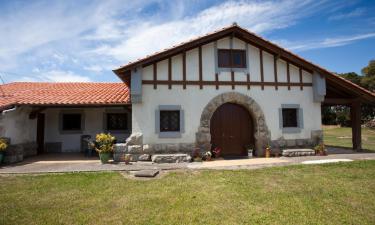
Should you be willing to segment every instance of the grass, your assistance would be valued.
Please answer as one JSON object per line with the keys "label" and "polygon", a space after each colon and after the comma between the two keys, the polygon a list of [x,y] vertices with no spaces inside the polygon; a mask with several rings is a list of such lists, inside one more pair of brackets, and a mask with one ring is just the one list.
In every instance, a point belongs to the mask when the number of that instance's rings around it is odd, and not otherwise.
{"label": "grass", "polygon": [[256,170],[173,172],[162,178],[145,181],[128,179],[115,172],[89,173],[75,173],[40,175],[8,176],[0,177],[0,224],[341,224],[375,224],[375,161],[358,161],[354,162],[324,165],[294,166]]}
{"label": "grass", "polygon": [[[352,148],[352,139],[351,128],[346,127],[328,126],[323,126],[324,136],[324,143],[331,146],[344,147],[348,148]],[[374,151],[375,151],[375,130],[373,129],[366,128],[362,128],[362,148],[367,150]]]}

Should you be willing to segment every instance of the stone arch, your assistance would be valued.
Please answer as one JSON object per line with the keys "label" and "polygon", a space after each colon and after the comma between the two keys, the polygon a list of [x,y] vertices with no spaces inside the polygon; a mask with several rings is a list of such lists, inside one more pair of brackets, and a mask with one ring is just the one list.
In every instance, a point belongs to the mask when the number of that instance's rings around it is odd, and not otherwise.
{"label": "stone arch", "polygon": [[199,128],[196,134],[196,146],[202,150],[200,151],[208,151],[211,147],[211,143],[210,125],[211,117],[218,107],[225,103],[233,103],[238,104],[246,108],[252,117],[253,118],[254,128],[255,150],[258,155],[263,155],[265,146],[270,143],[270,132],[267,126],[264,115],[259,105],[250,97],[246,95],[236,92],[227,92],[219,95],[213,98],[205,107],[201,115]]}

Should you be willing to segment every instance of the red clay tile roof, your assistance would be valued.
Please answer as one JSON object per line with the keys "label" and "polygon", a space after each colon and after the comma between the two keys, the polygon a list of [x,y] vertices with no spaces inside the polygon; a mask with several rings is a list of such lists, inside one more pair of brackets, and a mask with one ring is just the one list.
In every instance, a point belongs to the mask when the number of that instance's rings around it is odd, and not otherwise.
{"label": "red clay tile roof", "polygon": [[16,105],[121,105],[130,104],[130,89],[127,84],[123,83],[57,83],[35,82],[17,82],[1,85],[0,86],[0,111]]}

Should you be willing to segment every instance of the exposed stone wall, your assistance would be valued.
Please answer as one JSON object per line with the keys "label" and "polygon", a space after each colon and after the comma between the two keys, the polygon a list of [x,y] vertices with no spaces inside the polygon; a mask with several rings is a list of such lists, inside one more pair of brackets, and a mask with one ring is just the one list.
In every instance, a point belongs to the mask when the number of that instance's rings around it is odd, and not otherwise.
{"label": "exposed stone wall", "polygon": [[143,144],[143,135],[140,133],[134,133],[127,139],[126,143],[120,143],[114,145],[114,161],[123,161],[125,154],[130,154],[132,157],[132,161],[147,161],[151,160],[151,155],[156,154],[171,154],[184,153],[191,154],[195,147],[195,143],[174,143],[152,144]]}
{"label": "exposed stone wall", "polygon": [[287,139],[287,140],[282,137],[276,140],[271,141],[271,147],[274,149],[296,148],[312,148],[317,145],[323,143],[323,131],[321,130],[314,130],[316,131],[311,131],[311,138],[309,139]]}
{"label": "exposed stone wall", "polygon": [[241,105],[246,108],[252,117],[253,118],[254,126],[255,151],[258,156],[264,155],[264,151],[265,147],[270,141],[271,136],[265,120],[265,117],[259,105],[250,97],[240,93],[234,92],[227,92],[219,95],[212,99],[206,106],[201,114],[200,125],[196,134],[196,145],[202,152],[210,150],[211,148],[210,121],[212,116],[219,106],[226,103],[235,103]]}

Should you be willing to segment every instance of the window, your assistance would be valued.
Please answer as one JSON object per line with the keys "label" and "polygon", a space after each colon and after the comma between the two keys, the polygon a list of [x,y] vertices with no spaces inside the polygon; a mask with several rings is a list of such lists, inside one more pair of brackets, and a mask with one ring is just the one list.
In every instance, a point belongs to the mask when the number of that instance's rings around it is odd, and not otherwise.
{"label": "window", "polygon": [[280,107],[279,112],[280,130],[281,128],[283,133],[300,133],[302,128],[303,128],[303,109],[299,107],[301,106],[298,104],[282,104],[281,109]]}
{"label": "window", "polygon": [[295,108],[283,108],[282,110],[283,128],[292,127],[298,127],[297,116],[297,109]]}
{"label": "window", "polygon": [[126,113],[108,113],[106,114],[107,126],[107,130],[114,130],[118,131],[119,130],[128,130],[128,121],[127,119],[128,117]]}
{"label": "window", "polygon": [[82,127],[82,118],[81,114],[77,113],[73,113],[69,114],[63,114],[62,117],[62,130],[65,131],[80,131]]}
{"label": "window", "polygon": [[184,125],[184,111],[181,107],[180,105],[159,105],[157,109],[155,111],[155,131],[159,138],[181,138],[183,133],[185,132]]}
{"label": "window", "polygon": [[161,110],[160,113],[160,132],[176,132],[180,131],[180,111],[178,110],[169,111],[165,110]]}
{"label": "window", "polygon": [[246,68],[246,51],[244,50],[223,49],[222,49],[218,49],[218,66],[222,68]]}

